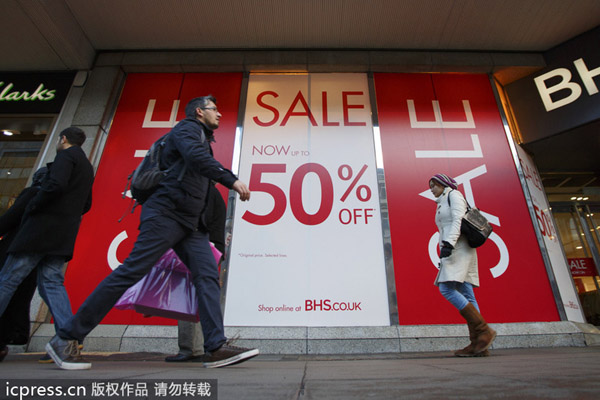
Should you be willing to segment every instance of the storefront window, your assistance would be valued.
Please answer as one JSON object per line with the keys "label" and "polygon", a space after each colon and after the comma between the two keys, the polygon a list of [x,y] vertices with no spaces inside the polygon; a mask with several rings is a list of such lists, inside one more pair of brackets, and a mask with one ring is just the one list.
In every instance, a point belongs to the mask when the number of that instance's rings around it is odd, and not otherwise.
{"label": "storefront window", "polygon": [[599,239],[600,231],[600,222],[597,218],[600,214],[600,205],[556,205],[552,206],[554,217],[559,230],[565,252],[587,321],[595,325],[600,325],[600,278],[598,274],[598,264],[600,243]]}
{"label": "storefront window", "polygon": [[31,151],[24,150],[22,151],[4,151],[0,159],[0,212],[4,213],[7,209],[11,207],[18,195],[26,185],[28,179],[31,174],[35,161],[38,155],[39,149]]}
{"label": "storefront window", "polygon": [[7,116],[0,116],[0,213],[4,213],[11,206],[18,195],[26,186],[35,166],[36,161],[51,127],[54,121],[54,117],[19,116],[15,117]]}

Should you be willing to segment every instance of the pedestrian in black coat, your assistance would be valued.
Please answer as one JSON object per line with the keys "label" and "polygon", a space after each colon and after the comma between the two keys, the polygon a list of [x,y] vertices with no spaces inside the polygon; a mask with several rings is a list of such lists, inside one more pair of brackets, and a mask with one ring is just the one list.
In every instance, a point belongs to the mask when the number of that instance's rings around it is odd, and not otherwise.
{"label": "pedestrian in black coat", "polygon": [[66,262],[71,259],[82,215],[90,210],[92,202],[92,186],[94,178],[93,168],[79,144],[71,146],[62,150],[58,151],[54,162],[48,164],[49,172],[39,191],[26,208],[25,215],[18,233],[15,237],[8,251],[10,253],[37,253],[64,257]]}
{"label": "pedestrian in black coat", "polygon": [[19,228],[8,250],[9,255],[0,274],[0,315],[4,313],[16,289],[36,266],[38,273],[37,281],[39,293],[48,306],[54,318],[55,329],[59,329],[72,315],[71,306],[64,285],[64,276],[63,269],[65,262],[72,258],[73,250],[82,215],[90,209],[94,174],[93,169],[81,147],[86,138],[82,129],[71,127],[60,132],[57,147],[57,152],[54,162],[48,164],[48,173],[40,188],[27,205]]}
{"label": "pedestrian in black coat", "polygon": [[[13,344],[20,345],[28,343],[30,330],[29,312],[31,300],[35,292],[38,272],[34,269],[23,281],[19,286],[8,305],[7,309],[0,318],[0,362],[8,352],[6,344]],[[7,257],[7,251],[17,231],[26,207],[39,190],[41,184],[47,173],[47,167],[42,167],[34,173],[31,186],[24,189],[15,200],[13,204],[0,218],[0,265],[3,266]]]}

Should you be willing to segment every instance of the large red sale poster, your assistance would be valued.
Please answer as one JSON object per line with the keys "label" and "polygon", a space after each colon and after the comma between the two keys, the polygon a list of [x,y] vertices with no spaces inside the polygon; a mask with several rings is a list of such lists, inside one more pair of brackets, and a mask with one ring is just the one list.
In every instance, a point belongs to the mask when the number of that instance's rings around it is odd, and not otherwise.
{"label": "large red sale poster", "polygon": [[[242,80],[242,74],[233,73],[191,74],[129,74],[123,90],[97,171],[93,191],[93,205],[89,213],[84,216],[76,244],[74,256],[67,269],[65,283],[74,312],[98,284],[127,257],[137,237],[140,207],[134,214],[124,216],[122,222],[117,221],[129,210],[131,198],[122,198],[128,176],[139,163],[145,152],[155,140],[169,131],[172,126],[185,117],[185,106],[192,98],[211,94],[216,97],[219,110],[222,115],[219,128],[215,133],[216,142],[213,146],[215,157],[227,168],[231,167]],[[146,318],[132,311],[122,311],[114,309],[103,319],[104,324],[174,325],[176,321],[159,317]],[[227,200],[227,189],[218,185],[222,195]]]}
{"label": "large red sale poster", "polygon": [[436,173],[445,173],[455,178],[470,205],[482,209],[495,230],[487,243],[478,249],[480,285],[475,291],[482,313],[487,320],[494,323],[559,320],[558,314],[523,192],[488,77],[484,75],[452,74],[374,74],[386,183],[400,325],[459,323],[463,322],[458,312],[442,296],[433,282],[438,271],[437,228],[434,221],[435,203],[428,187],[429,178]]}

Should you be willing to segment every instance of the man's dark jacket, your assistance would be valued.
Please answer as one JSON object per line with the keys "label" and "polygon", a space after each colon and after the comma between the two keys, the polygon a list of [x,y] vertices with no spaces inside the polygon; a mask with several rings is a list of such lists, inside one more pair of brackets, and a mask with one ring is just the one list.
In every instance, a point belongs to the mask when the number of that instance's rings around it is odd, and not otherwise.
{"label": "man's dark jacket", "polygon": [[[179,163],[178,167],[173,169],[161,182],[158,188],[142,206],[141,221],[158,215],[168,215],[190,230],[200,229],[207,232],[204,214],[206,208],[210,179],[218,182],[231,189],[237,178],[232,172],[226,169],[211,155],[210,142],[214,133],[195,118],[186,118],[178,123],[171,131],[168,136],[161,160],[161,167],[165,168],[174,165],[178,160],[183,159],[184,163]],[[180,181],[179,176],[185,162],[185,173]]]}
{"label": "man's dark jacket", "polygon": [[67,149],[58,151],[53,163],[48,163],[48,173],[42,184],[41,188],[28,205],[19,230],[8,250],[9,253],[35,253],[49,255],[64,256],[67,261],[71,259],[76,238],[81,220],[81,216],[91,208],[94,173],[91,165],[80,146],[72,146]]}

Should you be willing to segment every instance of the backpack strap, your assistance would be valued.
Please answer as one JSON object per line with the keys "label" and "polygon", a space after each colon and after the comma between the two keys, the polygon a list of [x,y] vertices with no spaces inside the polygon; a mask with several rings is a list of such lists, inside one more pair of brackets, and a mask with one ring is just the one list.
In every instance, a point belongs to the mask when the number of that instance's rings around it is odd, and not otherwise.
{"label": "backpack strap", "polygon": [[128,209],[126,209],[122,216],[118,219],[118,222],[121,222],[123,219],[128,213],[129,210],[129,214],[133,214],[135,210],[139,203],[132,198],[131,199]]}

